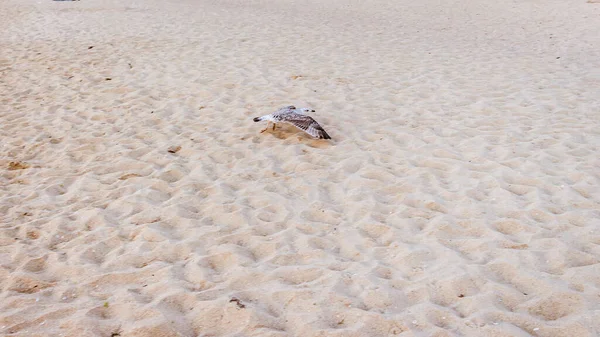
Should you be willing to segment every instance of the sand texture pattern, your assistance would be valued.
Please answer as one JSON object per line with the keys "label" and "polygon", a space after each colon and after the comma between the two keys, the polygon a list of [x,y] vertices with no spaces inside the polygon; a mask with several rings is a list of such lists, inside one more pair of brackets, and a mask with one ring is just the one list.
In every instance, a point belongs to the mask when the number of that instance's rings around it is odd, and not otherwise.
{"label": "sand texture pattern", "polygon": [[[0,335],[25,337],[282,336],[525,337],[595,337],[600,331],[600,7],[585,0],[512,1],[301,0],[82,0],[76,2],[1,0],[0,13]],[[259,134],[264,125],[251,120],[289,104],[316,109],[312,115],[334,139],[316,140],[289,125]]]}

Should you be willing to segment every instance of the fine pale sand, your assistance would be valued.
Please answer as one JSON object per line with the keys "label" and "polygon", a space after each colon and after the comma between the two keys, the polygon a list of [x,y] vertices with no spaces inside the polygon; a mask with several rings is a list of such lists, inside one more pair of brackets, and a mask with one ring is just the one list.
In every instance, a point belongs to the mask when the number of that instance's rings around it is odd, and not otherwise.
{"label": "fine pale sand", "polygon": [[[497,336],[593,337],[600,334],[600,5],[581,0],[515,1],[481,0],[452,1],[412,0],[87,0],[64,2],[45,0],[1,0],[0,9],[0,335],[5,336]],[[260,134],[265,125],[251,120],[288,104],[316,109],[313,116],[334,139],[317,141],[288,125]]]}

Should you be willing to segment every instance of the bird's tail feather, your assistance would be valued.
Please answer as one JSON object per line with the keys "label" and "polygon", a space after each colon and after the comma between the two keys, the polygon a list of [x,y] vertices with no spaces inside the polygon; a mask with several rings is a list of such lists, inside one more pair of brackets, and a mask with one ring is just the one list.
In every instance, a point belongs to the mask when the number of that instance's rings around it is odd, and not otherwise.
{"label": "bird's tail feather", "polygon": [[258,122],[262,120],[262,117],[257,117],[253,118],[254,123],[255,122]]}

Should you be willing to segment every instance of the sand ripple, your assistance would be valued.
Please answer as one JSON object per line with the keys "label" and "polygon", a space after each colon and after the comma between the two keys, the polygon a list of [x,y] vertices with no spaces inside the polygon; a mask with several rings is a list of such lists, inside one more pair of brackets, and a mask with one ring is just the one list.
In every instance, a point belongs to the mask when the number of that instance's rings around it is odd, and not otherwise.
{"label": "sand ripple", "polygon": [[[0,335],[19,336],[594,336],[600,333],[598,302],[600,291],[600,177],[599,172],[600,50],[597,17],[600,7],[585,2],[511,3],[484,0],[455,3],[392,1],[352,2],[166,1],[127,2],[117,1],[43,2],[7,0],[0,7]],[[288,126],[262,134],[251,118],[285,104],[310,105],[317,110],[314,116],[335,139],[331,142],[313,140]]]}

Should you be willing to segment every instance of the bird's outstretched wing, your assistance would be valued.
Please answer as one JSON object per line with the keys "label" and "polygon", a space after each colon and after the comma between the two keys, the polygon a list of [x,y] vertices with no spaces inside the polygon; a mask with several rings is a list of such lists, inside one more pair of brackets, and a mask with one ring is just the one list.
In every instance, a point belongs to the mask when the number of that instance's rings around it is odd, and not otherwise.
{"label": "bird's outstretched wing", "polygon": [[309,134],[314,137],[320,139],[332,139],[323,128],[312,117],[305,115],[294,113],[290,113],[282,116],[282,121],[293,125]]}

